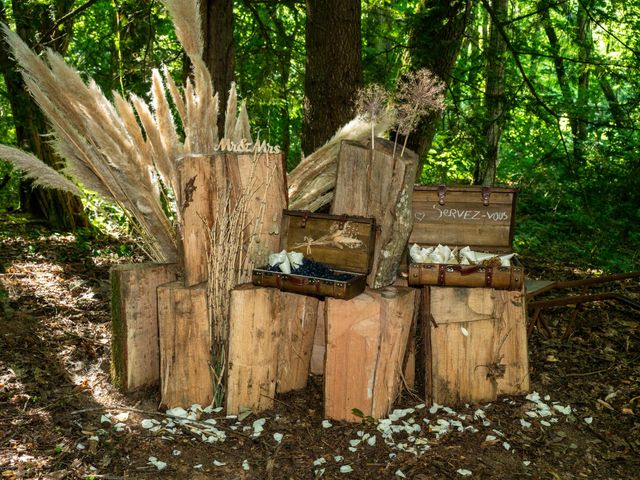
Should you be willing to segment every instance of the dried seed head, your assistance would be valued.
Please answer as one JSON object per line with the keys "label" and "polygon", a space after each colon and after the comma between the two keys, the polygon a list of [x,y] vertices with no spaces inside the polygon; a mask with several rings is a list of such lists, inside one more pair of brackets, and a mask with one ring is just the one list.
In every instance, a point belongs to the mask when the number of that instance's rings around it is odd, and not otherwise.
{"label": "dried seed head", "polygon": [[388,92],[380,85],[374,83],[358,91],[356,102],[356,111],[358,116],[369,122],[376,122],[390,105],[391,98]]}
{"label": "dried seed head", "polygon": [[425,68],[417,71],[408,73],[399,85],[396,95],[396,100],[399,105],[397,109],[396,122],[398,131],[403,135],[407,135],[414,130],[421,118],[425,115],[432,112],[436,112],[444,110],[444,94],[445,84],[435,75],[429,70]]}

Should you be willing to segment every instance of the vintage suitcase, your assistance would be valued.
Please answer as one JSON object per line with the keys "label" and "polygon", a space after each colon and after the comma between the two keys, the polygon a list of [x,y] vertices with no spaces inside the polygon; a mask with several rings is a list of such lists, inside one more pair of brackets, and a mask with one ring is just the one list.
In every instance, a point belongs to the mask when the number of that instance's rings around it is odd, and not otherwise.
{"label": "vintage suitcase", "polygon": [[[477,251],[505,254],[511,252],[513,239],[515,206],[517,193],[515,189],[474,186],[415,186],[412,205],[414,218],[414,224],[409,243],[424,246],[446,245],[451,248],[470,246],[472,250]],[[524,269],[515,256],[510,267],[493,266],[457,265],[426,263],[413,263],[409,258],[408,283],[413,286],[424,285],[470,287],[480,287],[511,290],[520,290],[524,281]]]}
{"label": "vintage suitcase", "polygon": [[343,299],[351,299],[364,291],[367,275],[371,267],[375,237],[375,220],[371,218],[313,213],[305,211],[284,210],[283,215],[281,237],[281,249],[300,252],[307,258],[326,265],[332,269],[335,274],[349,274],[352,278],[345,280],[336,280],[270,271],[266,267],[254,269],[252,276],[253,284],[261,286],[274,287],[284,291],[313,295],[321,297],[333,297]]}

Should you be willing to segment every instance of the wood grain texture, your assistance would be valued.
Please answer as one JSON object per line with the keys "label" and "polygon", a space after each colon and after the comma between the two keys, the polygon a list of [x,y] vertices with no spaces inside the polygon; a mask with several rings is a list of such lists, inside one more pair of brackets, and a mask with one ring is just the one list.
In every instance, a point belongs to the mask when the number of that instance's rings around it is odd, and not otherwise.
{"label": "wood grain texture", "polygon": [[231,302],[227,378],[226,408],[228,414],[237,414],[240,410],[248,408],[258,412],[272,407],[276,390],[276,386],[281,315],[280,291],[273,289],[256,287],[252,285],[242,285],[231,292]]}
{"label": "wood grain texture", "polygon": [[203,405],[211,404],[213,397],[213,385],[210,369],[210,361],[211,339],[209,318],[207,308],[206,285],[202,284],[186,288],[182,282],[172,282],[158,287],[158,315],[159,319],[160,347],[161,405],[168,408],[179,407],[187,408],[196,403]]}
{"label": "wood grain texture", "polygon": [[525,315],[522,292],[474,288],[431,287],[429,297],[429,336],[430,346],[427,350],[431,372],[431,386],[427,385],[427,397],[432,402],[449,405],[471,402],[494,401],[499,394],[514,394],[526,392],[529,387]]}
{"label": "wood grain texture", "polygon": [[413,315],[415,289],[398,288],[395,298],[383,298],[380,292],[368,289],[361,295],[349,301],[326,298],[327,345],[325,369],[325,416],[336,420],[360,421],[359,417],[353,415],[352,409],[357,408],[366,416],[381,417],[387,414],[399,391],[404,356]]}
{"label": "wood grain texture", "polygon": [[319,301],[318,308],[316,328],[314,336],[310,370],[311,373],[317,375],[323,375],[325,366],[326,340],[325,301]]}
{"label": "wood grain texture", "polygon": [[278,354],[277,379],[276,388],[277,393],[284,393],[289,391],[301,389],[306,387],[309,373],[320,300],[316,298],[292,293],[280,292],[281,318],[280,323],[281,327]]}
{"label": "wood grain texture", "polygon": [[413,218],[411,210],[414,182],[417,166],[417,156],[407,149],[400,159],[398,151],[393,158],[393,143],[382,139],[376,139],[373,152],[369,143],[343,142],[340,150],[335,191],[331,210],[332,214],[358,215],[375,218],[377,227],[376,244],[371,270],[368,277],[368,285],[373,288],[379,288],[393,284],[413,226]]}
{"label": "wood grain texture", "polygon": [[207,280],[207,248],[209,241],[208,229],[212,226],[224,191],[230,188],[232,208],[236,205],[238,198],[246,191],[250,195],[250,199],[245,220],[245,250],[250,254],[252,262],[258,266],[266,264],[268,255],[279,248],[282,211],[287,205],[286,180],[282,164],[282,155],[268,154],[255,155],[251,154],[219,153],[209,156],[185,157],[179,167],[181,183],[181,202],[180,209],[183,219],[182,244],[186,286],[191,286]]}
{"label": "wood grain texture", "polygon": [[438,186],[417,186],[414,191],[412,199],[413,221],[414,225],[409,241],[424,246],[434,246],[439,243],[450,246],[469,246],[474,250],[504,252],[511,251],[516,197],[516,193],[514,189],[492,188],[488,206],[483,205],[482,188],[477,186],[459,187],[447,187],[443,205],[439,203]]}
{"label": "wood grain texture", "polygon": [[118,265],[111,268],[110,274],[111,288],[112,338],[111,361],[111,380],[122,392],[128,392],[139,388],[158,384],[160,378],[158,328],[158,314],[156,290],[159,285],[176,280],[178,272],[178,264],[164,264],[143,263],[135,264]]}

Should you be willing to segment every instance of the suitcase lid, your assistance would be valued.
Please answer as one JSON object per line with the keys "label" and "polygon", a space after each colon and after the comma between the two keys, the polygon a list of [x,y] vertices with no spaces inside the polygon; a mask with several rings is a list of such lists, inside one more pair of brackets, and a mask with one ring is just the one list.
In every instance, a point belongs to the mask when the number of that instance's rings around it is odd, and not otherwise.
{"label": "suitcase lid", "polygon": [[414,225],[409,241],[424,246],[446,245],[452,248],[456,246],[463,247],[468,245],[473,250],[493,252],[510,252],[512,248],[517,190],[509,188],[496,187],[425,185],[414,187],[412,204]]}
{"label": "suitcase lid", "polygon": [[325,264],[334,269],[364,274],[370,271],[375,240],[375,219],[362,217],[342,215],[332,215],[305,211],[283,210],[283,225],[281,239],[281,248],[290,251],[295,251],[303,253],[305,257]]}

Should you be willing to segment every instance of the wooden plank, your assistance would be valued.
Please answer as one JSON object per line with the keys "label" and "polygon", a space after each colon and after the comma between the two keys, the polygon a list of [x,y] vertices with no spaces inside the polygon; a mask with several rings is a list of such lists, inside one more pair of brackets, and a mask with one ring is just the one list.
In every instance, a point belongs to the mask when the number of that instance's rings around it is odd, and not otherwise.
{"label": "wooden plank", "polygon": [[439,404],[452,405],[468,402],[494,401],[500,393],[522,393],[529,389],[525,319],[522,292],[500,291],[492,289],[431,287],[429,309],[432,322],[430,328],[431,400]]}
{"label": "wooden plank", "polygon": [[213,397],[213,385],[210,369],[210,358],[211,342],[210,325],[207,306],[206,283],[186,288],[182,282],[172,282],[158,287],[158,307],[160,347],[161,405],[168,408],[179,406],[185,408],[195,403],[206,405],[211,404]]}
{"label": "wooden plank", "polygon": [[182,247],[184,254],[185,286],[191,286],[207,280],[207,247],[209,243],[208,230],[212,225],[221,206],[219,202],[224,197],[223,193],[230,189],[231,208],[235,208],[238,198],[245,192],[250,195],[245,220],[245,249],[251,263],[260,266],[265,265],[269,254],[277,250],[280,244],[281,212],[287,207],[286,181],[282,166],[282,155],[266,154],[256,155],[250,154],[219,153],[209,156],[186,156],[180,164],[181,192],[181,213],[183,218]]}
{"label": "wooden plank", "polygon": [[243,409],[250,409],[257,412],[271,408],[275,397],[277,373],[279,336],[281,327],[280,300],[280,292],[276,289],[256,287],[252,285],[245,284],[234,289],[231,293],[229,340],[227,376],[226,408],[228,414],[236,414]]}
{"label": "wooden plank", "polygon": [[111,369],[112,383],[123,392],[158,384],[160,379],[158,333],[158,321],[156,288],[160,285],[175,280],[178,273],[178,264],[169,264],[140,263],[113,266],[110,271],[112,328]]}
{"label": "wooden plank", "polygon": [[281,393],[306,388],[309,373],[320,300],[316,298],[292,293],[280,292],[280,303],[281,307],[280,318],[281,331],[279,341],[276,392]]}
{"label": "wooden plank", "polygon": [[324,375],[326,344],[326,333],[325,310],[325,301],[319,301],[318,308],[316,328],[313,342],[313,346],[310,370],[312,374],[319,375]]}
{"label": "wooden plank", "polygon": [[417,163],[417,156],[412,152],[406,150],[402,158],[393,156],[393,143],[382,139],[375,139],[375,150],[371,150],[370,143],[343,142],[340,150],[335,190],[331,213],[336,214],[357,215],[375,218],[377,227],[376,236],[376,245],[371,270],[368,277],[368,285],[373,288],[380,288],[392,284],[396,278],[398,269],[406,248],[407,241],[412,230],[413,222],[411,207]]}
{"label": "wooden plank", "polygon": [[414,227],[409,242],[428,246],[435,245],[439,243],[451,246],[469,246],[479,250],[502,251],[510,251],[512,247],[513,228],[515,211],[516,193],[514,189],[492,188],[487,205],[483,205],[482,187],[447,187],[443,204],[439,203],[438,186],[419,186],[415,188],[412,203]]}
{"label": "wooden plank", "polygon": [[361,295],[349,301],[326,298],[327,345],[325,369],[325,416],[336,420],[360,421],[359,417],[351,413],[355,407],[365,415],[379,418],[386,415],[400,388],[400,374],[413,314],[415,289],[398,288],[395,298],[383,298],[380,291],[368,289]]}
{"label": "wooden plank", "polygon": [[[358,217],[345,217],[305,212],[287,211],[283,216],[283,234],[282,247],[288,251],[297,251],[303,253],[306,257],[340,270],[365,274],[369,271],[375,240],[374,221],[368,218]],[[338,246],[328,241],[315,244],[309,244],[322,238],[326,240],[331,231],[342,229],[348,227],[350,235],[361,243],[352,247]]]}

